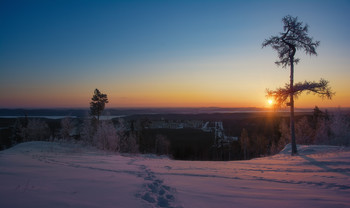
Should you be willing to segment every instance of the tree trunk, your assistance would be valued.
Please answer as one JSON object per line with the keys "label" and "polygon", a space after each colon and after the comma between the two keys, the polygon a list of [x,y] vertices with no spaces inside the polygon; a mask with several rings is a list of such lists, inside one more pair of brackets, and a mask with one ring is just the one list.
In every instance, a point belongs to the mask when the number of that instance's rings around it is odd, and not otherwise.
{"label": "tree trunk", "polygon": [[97,114],[97,120],[98,126],[100,123],[100,118],[101,110],[99,105],[98,103]]}
{"label": "tree trunk", "polygon": [[290,76],[290,127],[291,135],[292,155],[296,155],[297,154],[297,150],[295,134],[295,127],[294,108],[294,56],[292,56],[290,60],[291,67]]}

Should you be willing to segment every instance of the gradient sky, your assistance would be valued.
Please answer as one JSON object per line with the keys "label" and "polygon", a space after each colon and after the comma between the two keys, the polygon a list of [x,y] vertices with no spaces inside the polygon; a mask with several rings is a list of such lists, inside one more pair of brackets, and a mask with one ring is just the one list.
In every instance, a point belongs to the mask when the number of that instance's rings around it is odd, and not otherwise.
{"label": "gradient sky", "polygon": [[0,107],[88,107],[95,87],[107,94],[110,101],[107,107],[263,107],[267,105],[265,94],[265,88],[274,89],[289,81],[289,70],[278,67],[273,62],[277,60],[277,53],[270,48],[260,48],[265,39],[282,31],[282,18],[286,15],[296,16],[310,26],[308,34],[321,42],[317,56],[307,56],[298,51],[296,56],[301,58],[301,62],[296,66],[295,81],[328,79],[333,89],[337,93],[333,100],[327,101],[312,95],[302,95],[296,102],[296,107],[350,107],[350,40],[350,1],[331,0],[253,1],[198,1],[160,1],[118,1],[60,0],[32,1],[0,0]]}

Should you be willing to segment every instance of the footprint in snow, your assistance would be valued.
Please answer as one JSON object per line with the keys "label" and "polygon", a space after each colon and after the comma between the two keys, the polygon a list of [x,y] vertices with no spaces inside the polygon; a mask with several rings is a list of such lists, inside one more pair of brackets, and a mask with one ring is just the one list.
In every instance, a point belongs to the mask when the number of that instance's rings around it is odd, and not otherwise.
{"label": "footprint in snow", "polygon": [[143,164],[140,168],[140,169],[145,171],[144,178],[145,181],[149,181],[149,183],[145,183],[143,186],[143,191],[136,195],[136,196],[140,198],[146,202],[151,204],[153,208],[154,207],[175,208],[179,208],[182,206],[178,206],[174,205],[175,198],[173,194],[177,191],[176,190],[168,186],[163,183],[163,180],[158,179],[152,171],[145,166]]}

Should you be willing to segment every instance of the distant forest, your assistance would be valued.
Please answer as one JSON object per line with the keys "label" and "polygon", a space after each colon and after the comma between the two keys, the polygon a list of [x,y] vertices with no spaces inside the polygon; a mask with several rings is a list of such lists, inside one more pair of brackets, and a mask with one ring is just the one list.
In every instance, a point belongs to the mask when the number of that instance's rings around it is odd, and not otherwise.
{"label": "distant forest", "polygon": [[[87,145],[91,145],[106,151],[114,151],[122,153],[149,153],[168,156],[178,160],[240,160],[276,154],[289,142],[288,112],[262,112],[240,113],[209,113],[191,114],[179,113],[135,114],[109,120],[100,121],[100,127],[96,128],[96,121],[90,119],[85,110],[58,110],[56,115],[54,110],[32,110],[27,113],[32,114],[39,112],[43,115],[62,116],[63,112],[74,117],[63,117],[59,119],[35,118],[22,116],[17,118],[13,117],[0,117],[0,148],[5,149],[21,142],[37,140],[50,141],[80,142]],[[296,113],[297,144],[313,144],[350,145],[350,115],[348,111],[340,110],[332,112],[322,111],[316,107],[313,111]],[[149,123],[160,120],[165,121],[169,120],[184,121],[192,120],[211,121],[221,121],[226,135],[239,138],[237,141],[231,141],[224,144],[216,142],[214,132],[206,132],[199,129],[184,128],[180,129],[148,128]],[[80,117],[76,115],[86,115]]]}
{"label": "distant forest", "polygon": [[[136,115],[169,114],[205,114],[222,113],[259,112],[271,111],[271,109],[257,108],[228,108],[210,107],[205,108],[109,108],[105,109],[104,115],[118,116],[123,115],[123,116]],[[53,109],[55,108],[45,109],[28,109],[30,108],[22,109],[14,109],[0,108],[0,117],[9,116],[18,117],[27,115],[28,116],[69,116],[84,117],[89,115],[89,108],[77,108],[71,109],[61,108]],[[309,113],[312,109],[297,109],[297,111],[304,112],[308,111]]]}

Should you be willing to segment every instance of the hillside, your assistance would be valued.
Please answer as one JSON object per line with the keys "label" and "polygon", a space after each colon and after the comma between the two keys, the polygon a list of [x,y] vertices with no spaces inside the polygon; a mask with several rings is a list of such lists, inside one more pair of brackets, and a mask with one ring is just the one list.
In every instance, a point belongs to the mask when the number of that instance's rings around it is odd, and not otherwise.
{"label": "hillside", "polygon": [[123,155],[102,152],[98,150],[78,145],[43,142],[30,142],[20,144],[10,149],[0,152],[0,207],[153,207],[350,207],[350,149],[330,146],[299,146],[300,156],[290,157],[290,149],[288,145],[281,153],[275,156],[244,161],[217,162],[195,161],[178,161],[152,155]]}

